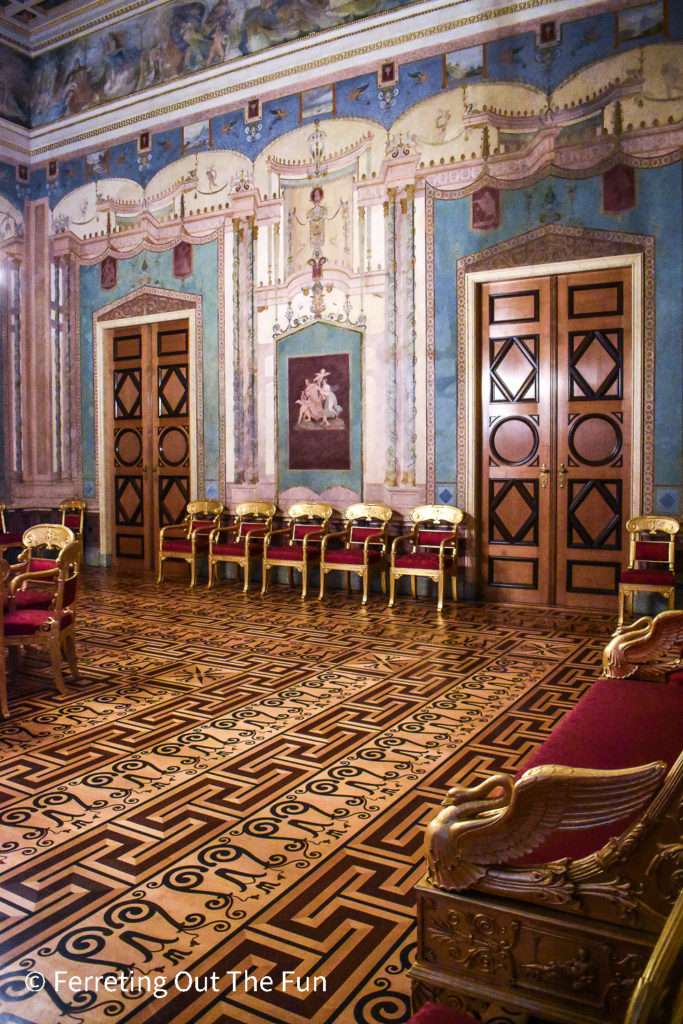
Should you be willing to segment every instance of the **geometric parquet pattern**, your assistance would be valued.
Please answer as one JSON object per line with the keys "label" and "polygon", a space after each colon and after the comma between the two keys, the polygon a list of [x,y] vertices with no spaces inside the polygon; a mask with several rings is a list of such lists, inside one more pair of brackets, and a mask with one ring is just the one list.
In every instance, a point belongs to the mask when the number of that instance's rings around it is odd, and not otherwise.
{"label": "geometric parquet pattern", "polygon": [[422,834],[449,785],[516,768],[598,675],[602,650],[614,626],[614,617],[599,613],[447,602],[440,616],[431,598],[400,597],[392,610],[378,593],[361,609],[359,595],[332,589],[323,603],[277,584],[263,597],[224,580],[210,592],[178,578],[164,583],[89,567],[79,600],[77,643],[81,679],[62,697],[53,690],[47,663],[29,655],[10,691],[11,719],[0,726],[0,930],[0,1021],[4,1024],[241,1024],[245,1022],[355,1024],[404,1021],[410,1016],[408,969],[416,942],[412,886],[422,876]]}

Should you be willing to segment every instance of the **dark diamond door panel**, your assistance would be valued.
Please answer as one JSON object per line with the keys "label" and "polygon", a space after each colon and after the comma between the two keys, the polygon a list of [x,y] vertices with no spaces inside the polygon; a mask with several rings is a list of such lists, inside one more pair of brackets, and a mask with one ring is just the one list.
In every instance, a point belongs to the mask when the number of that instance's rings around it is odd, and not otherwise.
{"label": "dark diamond door panel", "polygon": [[548,601],[548,551],[541,542],[539,526],[548,516],[547,466],[549,461],[548,312],[551,293],[549,278],[538,278],[483,286],[482,293],[482,423],[484,463],[482,485],[482,582],[486,598],[493,600]]}
{"label": "dark diamond door panel", "polygon": [[602,608],[615,606],[618,577],[624,561],[624,523],[630,507],[631,305],[630,269],[619,269],[498,282],[481,287],[481,423],[482,427],[480,588],[489,600],[551,603]]}
{"label": "dark diamond door panel", "polygon": [[557,601],[562,604],[589,603],[591,607],[615,607],[620,569],[626,557],[625,523],[630,514],[631,438],[631,325],[632,319],[630,269],[618,269],[565,275],[558,279],[557,351],[558,379],[557,459],[561,470],[557,512],[558,532]]}
{"label": "dark diamond door panel", "polygon": [[113,492],[113,547],[115,564],[119,567],[153,569],[156,562],[159,528],[181,521],[190,495],[191,458],[189,418],[189,329],[186,321],[170,323],[154,323],[114,331],[111,337],[112,404],[110,425]]}

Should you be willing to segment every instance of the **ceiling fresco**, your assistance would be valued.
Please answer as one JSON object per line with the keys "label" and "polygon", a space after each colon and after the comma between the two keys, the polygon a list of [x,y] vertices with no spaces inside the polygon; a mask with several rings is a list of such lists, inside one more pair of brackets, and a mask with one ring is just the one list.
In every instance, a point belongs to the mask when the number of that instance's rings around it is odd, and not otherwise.
{"label": "ceiling fresco", "polygon": [[[13,65],[21,64],[21,72],[12,68],[0,95],[0,115],[27,127],[38,127],[65,117],[184,77],[302,37],[405,6],[411,0],[247,0],[239,4],[225,0],[180,0],[151,8],[92,33],[86,33],[30,60],[32,84],[25,72],[26,60],[9,50]],[[50,5],[55,0],[44,0],[29,7],[12,0],[12,9],[21,7],[26,15]]]}

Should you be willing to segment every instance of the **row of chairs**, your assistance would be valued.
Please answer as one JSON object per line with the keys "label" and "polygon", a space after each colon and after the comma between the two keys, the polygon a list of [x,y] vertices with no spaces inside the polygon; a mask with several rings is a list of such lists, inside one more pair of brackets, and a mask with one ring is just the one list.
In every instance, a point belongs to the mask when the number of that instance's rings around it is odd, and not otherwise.
{"label": "row of chairs", "polygon": [[[362,604],[367,602],[370,574],[377,573],[386,594],[385,574],[388,569],[390,584],[389,606],[394,605],[396,580],[405,575],[410,577],[413,597],[418,576],[437,582],[437,609],[442,610],[446,578],[450,578],[453,597],[456,601],[457,534],[464,515],[460,509],[442,505],[418,506],[410,514],[413,525],[410,533],[396,537],[389,546],[388,527],[393,511],[386,505],[357,503],[345,509],[343,530],[329,532],[332,506],[317,502],[293,504],[287,511],[287,526],[274,530],[275,505],[262,500],[238,504],[233,525],[221,525],[225,507],[218,501],[202,500],[189,503],[184,523],[161,530],[159,557],[159,583],[163,578],[165,560],[181,558],[191,566],[191,587],[196,584],[198,561],[202,556],[208,559],[209,588],[216,582],[219,563],[232,563],[243,577],[244,592],[248,591],[251,567],[256,560],[262,562],[262,594],[267,590],[270,571],[275,566],[288,567],[291,585],[293,569],[302,575],[302,598],[306,598],[309,569],[316,564],[320,574],[320,599],[324,596],[326,575],[335,569],[345,572],[350,590],[350,575],[355,572],[362,581]],[[625,524],[629,537],[629,565],[620,575],[618,590],[618,625],[622,626],[626,608],[632,618],[634,595],[639,592],[661,594],[673,609],[675,598],[674,541],[680,527],[677,519],[666,516],[636,516]]]}
{"label": "row of chairs", "polygon": [[237,506],[234,524],[223,525],[224,506],[218,501],[204,499],[188,503],[184,523],[163,528],[160,535],[158,583],[163,580],[165,563],[170,560],[183,560],[190,565],[190,586],[196,585],[198,561],[205,556],[208,561],[208,587],[215,585],[220,563],[234,565],[237,578],[242,575],[244,592],[248,590],[252,565],[258,561],[262,566],[262,593],[266,593],[272,568],[287,567],[291,586],[295,569],[302,575],[302,599],[306,597],[310,568],[318,566],[320,577],[319,599],[324,598],[326,575],[333,570],[345,572],[348,590],[352,573],[362,582],[362,603],[366,605],[371,574],[378,575],[385,595],[387,569],[390,583],[389,606],[394,605],[396,581],[403,576],[410,576],[412,593],[416,596],[416,579],[422,576],[437,583],[437,609],[442,610],[446,580],[450,579],[453,599],[457,601],[457,535],[464,514],[458,508],[442,505],[419,506],[411,511],[412,530],[389,541],[388,528],[393,512],[388,506],[376,503],[354,503],[343,512],[343,529],[331,531],[332,506],[321,502],[300,502],[289,507],[284,527],[274,528],[275,506],[265,501],[244,502]]}
{"label": "row of chairs", "polygon": [[0,654],[0,712],[4,718],[9,716],[7,692],[7,669],[16,671],[20,648],[37,647],[47,651],[51,664],[53,677],[57,691],[66,694],[62,673],[61,659],[66,659],[74,680],[78,675],[75,641],[75,616],[78,578],[82,557],[81,544],[69,527],[59,524],[40,524],[25,531],[20,540],[22,550],[17,562],[13,566],[0,556],[0,585],[2,589],[0,616],[2,650]]}

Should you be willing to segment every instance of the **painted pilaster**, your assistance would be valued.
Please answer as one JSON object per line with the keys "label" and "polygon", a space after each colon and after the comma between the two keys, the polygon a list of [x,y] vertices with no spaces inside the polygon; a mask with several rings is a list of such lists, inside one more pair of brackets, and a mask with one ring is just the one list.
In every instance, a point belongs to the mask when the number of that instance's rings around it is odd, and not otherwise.
{"label": "painted pilaster", "polygon": [[400,413],[399,464],[399,476],[401,487],[415,487],[416,477],[416,333],[415,310],[415,219],[414,186],[409,185],[401,202],[399,261],[397,274],[398,290],[397,303],[398,313],[397,324],[398,362],[400,387],[399,404]]}
{"label": "painted pilaster", "polygon": [[384,205],[385,239],[385,284],[386,332],[385,336],[386,368],[386,457],[385,487],[396,487],[398,483],[398,419],[397,386],[397,358],[398,354],[396,288],[397,279],[396,190],[390,189]]}
{"label": "painted pilaster", "polygon": [[25,213],[24,270],[31,269],[22,274],[20,290],[20,350],[18,364],[19,375],[17,400],[20,408],[20,461],[15,466],[16,479],[13,489],[13,499],[39,500],[51,494],[51,481],[59,478],[54,462],[54,438],[58,426],[55,422],[56,390],[50,319],[51,289],[50,242],[50,210],[46,199],[27,203]]}

